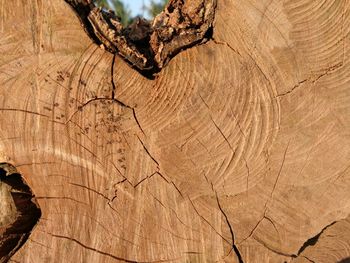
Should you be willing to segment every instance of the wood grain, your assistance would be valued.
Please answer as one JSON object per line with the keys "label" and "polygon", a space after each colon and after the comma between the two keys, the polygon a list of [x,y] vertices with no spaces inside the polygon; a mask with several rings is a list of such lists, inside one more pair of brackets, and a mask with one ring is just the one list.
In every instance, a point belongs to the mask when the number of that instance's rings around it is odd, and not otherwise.
{"label": "wood grain", "polygon": [[12,258],[12,262],[228,262],[345,262],[350,254],[349,228],[350,198],[350,79],[349,57],[350,1],[293,0],[245,1],[218,0],[212,40],[181,52],[151,80],[131,68],[119,57],[102,50],[89,39],[76,17],[64,0],[0,0],[0,162],[11,162],[30,185],[42,210],[42,217],[24,245]]}

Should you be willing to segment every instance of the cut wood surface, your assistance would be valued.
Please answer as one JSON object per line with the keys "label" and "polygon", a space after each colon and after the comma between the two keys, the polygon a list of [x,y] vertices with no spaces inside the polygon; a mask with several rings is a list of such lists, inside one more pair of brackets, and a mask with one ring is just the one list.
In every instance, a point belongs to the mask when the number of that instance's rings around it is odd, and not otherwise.
{"label": "cut wood surface", "polygon": [[[29,185],[41,210],[41,217],[24,244],[8,261],[25,263],[58,262],[170,262],[179,263],[224,262],[228,263],[267,262],[275,263],[292,262],[349,262],[350,248],[350,1],[346,0],[217,0],[212,39],[203,44],[194,46],[179,53],[152,79],[145,77],[118,56],[102,49],[89,38],[76,15],[64,0],[0,0],[0,162],[12,164]],[[0,234],[6,216],[0,212]]]}

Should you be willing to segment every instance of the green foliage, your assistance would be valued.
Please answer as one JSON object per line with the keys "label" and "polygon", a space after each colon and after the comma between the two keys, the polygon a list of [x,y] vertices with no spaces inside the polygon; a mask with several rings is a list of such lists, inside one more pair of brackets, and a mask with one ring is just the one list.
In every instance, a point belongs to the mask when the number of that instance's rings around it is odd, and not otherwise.
{"label": "green foliage", "polygon": [[165,6],[168,2],[168,0],[164,0],[158,1],[151,0],[150,5],[145,7],[145,8],[147,12],[152,18],[159,14],[164,8]]}
{"label": "green foliage", "polygon": [[[131,12],[127,6],[120,0],[95,0],[96,5],[102,7],[106,9],[111,9],[115,11],[116,13],[121,19],[122,24],[126,26],[132,22],[134,18],[131,16]],[[149,6],[145,6],[143,7],[144,9],[151,18],[153,18],[162,11],[169,0],[162,0],[154,1],[156,0],[151,0]]]}
{"label": "green foliage", "polygon": [[131,11],[126,7],[122,1],[118,0],[97,0],[95,1],[96,5],[100,6],[103,8],[107,9],[111,9],[115,11],[117,15],[121,18],[121,21],[123,25],[127,25],[131,23],[132,19],[131,15]]}

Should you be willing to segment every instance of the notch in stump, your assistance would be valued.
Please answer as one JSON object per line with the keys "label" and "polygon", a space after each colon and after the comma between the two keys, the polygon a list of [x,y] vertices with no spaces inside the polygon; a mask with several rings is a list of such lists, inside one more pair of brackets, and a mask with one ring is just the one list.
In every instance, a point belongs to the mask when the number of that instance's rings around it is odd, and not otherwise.
{"label": "notch in stump", "polygon": [[96,7],[91,0],[65,0],[73,9],[79,18],[85,30],[93,41],[105,49],[112,53],[117,53],[132,65],[141,71],[156,72],[160,71],[169,61],[174,56],[181,51],[209,39],[208,34],[212,32],[212,27],[215,14],[216,0],[170,0],[164,10],[151,21],[141,18],[136,19],[132,24],[126,27],[122,26],[121,19],[113,12]]}

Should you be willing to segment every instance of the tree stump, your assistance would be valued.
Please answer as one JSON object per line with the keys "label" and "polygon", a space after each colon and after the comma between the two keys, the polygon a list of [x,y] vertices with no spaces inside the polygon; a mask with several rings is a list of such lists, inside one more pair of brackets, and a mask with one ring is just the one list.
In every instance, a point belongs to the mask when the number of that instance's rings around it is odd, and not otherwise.
{"label": "tree stump", "polygon": [[[12,165],[29,186],[41,213],[40,219],[26,230],[29,237],[26,241],[13,247],[10,262],[32,263],[37,262],[233,262],[350,262],[350,75],[349,60],[350,2],[346,0],[261,0],[236,1],[218,0],[211,39],[205,43],[194,45],[178,54],[152,78],[143,75],[118,56],[102,49],[88,37],[75,13],[64,0],[0,0],[0,162]],[[15,211],[3,209],[0,213],[1,246],[5,239],[3,229],[14,226],[6,218]],[[12,202],[9,188],[2,183],[0,194]],[[34,220],[37,212],[28,214]]]}

